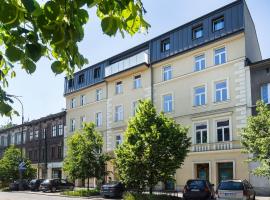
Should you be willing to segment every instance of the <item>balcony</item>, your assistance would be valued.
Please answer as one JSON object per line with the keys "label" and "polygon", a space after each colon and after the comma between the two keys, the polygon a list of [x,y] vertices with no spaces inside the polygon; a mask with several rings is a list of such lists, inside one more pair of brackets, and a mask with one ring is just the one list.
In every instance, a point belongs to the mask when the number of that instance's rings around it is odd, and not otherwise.
{"label": "balcony", "polygon": [[105,77],[107,77],[120,72],[128,69],[139,65],[145,63],[149,64],[148,51],[148,50],[141,52],[135,55],[122,60],[117,62],[110,65],[105,68]]}
{"label": "balcony", "polygon": [[240,141],[226,141],[224,142],[209,143],[201,144],[193,144],[191,148],[191,152],[197,152],[214,151],[230,150],[235,149],[240,149],[241,147]]}

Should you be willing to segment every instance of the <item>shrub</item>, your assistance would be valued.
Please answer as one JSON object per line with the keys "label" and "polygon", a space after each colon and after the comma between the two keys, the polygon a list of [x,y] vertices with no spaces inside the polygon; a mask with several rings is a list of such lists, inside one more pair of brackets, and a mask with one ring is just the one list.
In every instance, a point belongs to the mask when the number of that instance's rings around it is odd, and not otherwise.
{"label": "shrub", "polygon": [[99,195],[100,193],[101,192],[97,189],[92,189],[88,190],[84,189],[79,189],[81,190],[69,191],[65,191],[61,193],[62,195],[73,196],[86,197]]}
{"label": "shrub", "polygon": [[12,191],[8,188],[10,187],[3,187],[5,188],[1,188],[0,191],[5,192],[7,192]]}
{"label": "shrub", "polygon": [[180,200],[183,198],[166,195],[159,195],[151,194],[153,195],[147,194],[130,193],[129,192],[127,193],[125,193],[123,197],[123,200]]}

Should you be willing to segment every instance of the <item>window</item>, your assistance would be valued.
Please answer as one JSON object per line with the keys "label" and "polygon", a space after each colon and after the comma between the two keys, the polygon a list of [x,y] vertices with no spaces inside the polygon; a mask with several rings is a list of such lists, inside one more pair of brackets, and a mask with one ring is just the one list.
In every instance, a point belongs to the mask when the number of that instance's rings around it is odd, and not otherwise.
{"label": "window", "polygon": [[117,135],[116,138],[116,149],[122,142],[122,140],[121,135]]}
{"label": "window", "polygon": [[71,119],[70,128],[71,133],[72,132],[75,131],[75,119]]}
{"label": "window", "polygon": [[102,89],[97,89],[96,92],[96,101],[100,101],[102,98]]}
{"label": "window", "polygon": [[85,120],[86,122],[86,117],[85,116],[81,116],[80,119],[80,127],[83,128],[84,124]]}
{"label": "window", "polygon": [[117,106],[115,108],[115,121],[117,122],[118,121],[122,121],[123,119],[123,106],[121,105]]}
{"label": "window", "polygon": [[63,151],[62,150],[62,146],[58,146],[58,154],[57,154],[59,159],[63,158],[62,157]]}
{"label": "window", "polygon": [[25,144],[26,140],[26,134],[27,133],[23,132],[23,144]]}
{"label": "window", "polygon": [[163,80],[166,81],[172,79],[172,70],[171,66],[167,66],[163,68]]}
{"label": "window", "polygon": [[85,97],[86,99],[85,95],[81,95],[80,98],[80,104],[81,106],[85,105]]}
{"label": "window", "polygon": [[202,87],[198,87],[194,89],[194,106],[198,106],[205,105],[206,103],[206,91],[205,86],[200,86]]}
{"label": "window", "polygon": [[170,50],[170,40],[171,39],[167,38],[161,41],[161,52],[165,52],[169,50]]}
{"label": "window", "polygon": [[34,156],[33,160],[37,160],[37,150],[34,150]]}
{"label": "window", "polygon": [[139,104],[139,101],[134,101],[132,104],[132,114],[134,117],[137,111],[137,108]]}
{"label": "window", "polygon": [[29,151],[28,154],[30,160],[32,160],[32,151]]}
{"label": "window", "polygon": [[192,37],[193,39],[197,39],[203,37],[203,27],[201,24],[200,26],[194,27],[192,30]]}
{"label": "window", "polygon": [[228,93],[227,82],[225,79],[224,81],[216,82],[215,85],[215,102],[219,102],[228,100]]}
{"label": "window", "polygon": [[213,25],[213,32],[224,29],[224,16],[221,16],[221,17],[214,19],[212,23]]}
{"label": "window", "polygon": [[83,84],[85,79],[84,76],[84,74],[80,74],[78,78],[78,84]]}
{"label": "window", "polygon": [[102,126],[102,112],[98,112],[97,114],[96,112],[96,126],[98,127]]}
{"label": "window", "polygon": [[230,141],[230,133],[229,120],[224,120],[226,121],[219,121],[216,123],[217,129],[217,138],[218,142],[226,141]]}
{"label": "window", "polygon": [[59,124],[58,127],[58,134],[59,136],[63,135],[63,124]]}
{"label": "window", "polygon": [[115,90],[116,95],[117,94],[121,94],[123,92],[123,88],[122,81],[120,81],[116,83]]}
{"label": "window", "polygon": [[172,112],[173,108],[173,102],[172,95],[170,94],[166,95],[164,95],[163,98],[163,110],[165,113],[168,112]]}
{"label": "window", "polygon": [[215,49],[215,58],[214,62],[216,66],[217,65],[221,64],[226,63],[226,51],[224,46],[223,48]]}
{"label": "window", "polygon": [[100,71],[101,71],[100,67],[96,68],[94,70],[94,78],[97,79],[95,78],[100,78]]}
{"label": "window", "polygon": [[52,127],[52,137],[56,137],[57,135],[57,127],[58,126],[54,125]]}
{"label": "window", "polygon": [[201,123],[203,124],[196,124],[195,126],[195,130],[196,144],[208,143],[207,142],[207,124],[205,123]]}
{"label": "window", "polygon": [[70,79],[69,81],[68,79],[68,88],[70,88],[74,87],[74,79]]}
{"label": "window", "polygon": [[33,140],[33,132],[30,132],[29,135],[29,139],[30,141]]}
{"label": "window", "polygon": [[46,149],[42,148],[42,159],[44,162],[45,158],[45,150]]}
{"label": "window", "polygon": [[134,89],[141,88],[142,87],[141,82],[141,75],[138,75],[134,77]]}
{"label": "window", "polygon": [[76,99],[74,98],[72,99],[71,100],[71,108],[75,108],[76,106]]}
{"label": "window", "polygon": [[21,133],[17,133],[16,136],[17,137],[16,142],[17,144],[21,144]]}
{"label": "window", "polygon": [[34,133],[34,138],[37,139],[38,139],[39,133],[39,131],[37,129]]}
{"label": "window", "polygon": [[268,82],[267,84],[263,84],[261,87],[261,100],[265,103],[269,104],[270,102],[270,85]]}
{"label": "window", "polygon": [[195,59],[195,66],[194,71],[200,71],[204,69],[205,69],[205,55],[204,54],[202,55],[196,56]]}
{"label": "window", "polygon": [[46,135],[46,128],[44,128],[42,134],[42,139],[45,139]]}
{"label": "window", "polygon": [[55,147],[51,147],[51,158],[54,159],[55,153]]}

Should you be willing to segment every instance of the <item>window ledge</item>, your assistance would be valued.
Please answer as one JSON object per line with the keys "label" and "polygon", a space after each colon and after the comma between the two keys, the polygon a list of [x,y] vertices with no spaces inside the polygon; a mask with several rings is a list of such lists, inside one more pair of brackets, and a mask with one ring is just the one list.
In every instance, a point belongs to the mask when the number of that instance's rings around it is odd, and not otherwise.
{"label": "window ledge", "polygon": [[217,101],[219,102],[215,101],[214,100],[213,105],[217,105],[230,103],[231,101],[231,99],[229,99],[222,101]]}

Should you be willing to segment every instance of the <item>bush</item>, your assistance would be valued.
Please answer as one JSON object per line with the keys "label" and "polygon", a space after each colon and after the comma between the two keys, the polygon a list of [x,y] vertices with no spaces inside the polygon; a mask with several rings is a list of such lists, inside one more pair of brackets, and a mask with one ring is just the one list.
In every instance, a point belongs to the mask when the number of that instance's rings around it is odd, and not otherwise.
{"label": "bush", "polygon": [[5,192],[7,192],[12,191],[8,188],[10,187],[3,187],[5,188],[1,188],[0,191]]}
{"label": "bush", "polygon": [[84,197],[95,196],[100,194],[100,191],[97,189],[92,189],[88,190],[84,189],[79,189],[81,190],[69,191],[65,191],[61,193],[62,195],[73,196]]}
{"label": "bush", "polygon": [[123,197],[123,200],[180,200],[183,198],[166,195],[159,195],[151,194],[153,195],[147,194],[130,193],[125,193]]}

